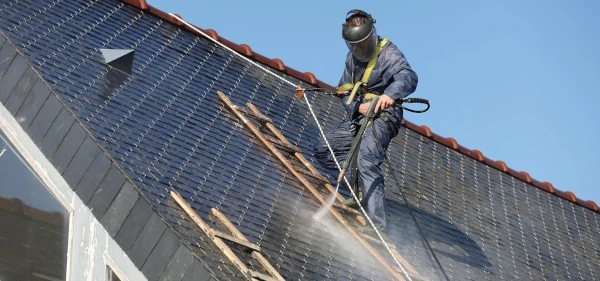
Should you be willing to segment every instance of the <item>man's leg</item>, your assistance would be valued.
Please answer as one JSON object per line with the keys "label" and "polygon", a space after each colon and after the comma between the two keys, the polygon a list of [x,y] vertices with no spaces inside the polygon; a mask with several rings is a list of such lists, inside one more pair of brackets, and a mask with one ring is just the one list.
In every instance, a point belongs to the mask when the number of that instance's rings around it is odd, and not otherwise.
{"label": "man's leg", "polygon": [[[344,120],[326,134],[326,138],[334,152],[336,158],[341,167],[342,161],[346,160],[349,151],[351,147],[351,142],[350,121]],[[324,169],[333,179],[329,178],[333,186],[339,175],[339,170],[324,140],[319,140],[313,148],[313,155],[314,157]]]}
{"label": "man's leg", "polygon": [[[360,148],[358,152],[358,161],[359,183],[362,189],[363,195],[362,205],[373,222],[378,228],[385,228],[387,223],[386,218],[385,198],[384,189],[384,175],[381,166],[385,159],[385,154],[392,138],[397,135],[401,118],[400,119],[382,115],[373,122],[365,131]],[[374,135],[373,127],[375,128],[376,136]]]}

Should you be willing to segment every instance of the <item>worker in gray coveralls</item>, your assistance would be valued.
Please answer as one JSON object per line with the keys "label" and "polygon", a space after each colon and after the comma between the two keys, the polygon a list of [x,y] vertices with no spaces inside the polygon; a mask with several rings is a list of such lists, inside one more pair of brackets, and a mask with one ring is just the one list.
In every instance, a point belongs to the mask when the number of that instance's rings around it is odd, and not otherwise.
{"label": "worker in gray coveralls", "polygon": [[[343,25],[342,35],[349,49],[343,74],[338,86],[338,90],[348,90],[358,83],[363,82],[362,89],[359,93],[369,93],[379,95],[378,103],[375,109],[377,116],[372,125],[367,128],[361,140],[356,161],[358,183],[362,194],[361,203],[369,216],[378,229],[385,232],[386,228],[386,215],[384,195],[384,175],[381,168],[387,150],[391,140],[398,134],[403,116],[403,109],[397,105],[397,101],[410,95],[415,91],[418,83],[418,76],[412,69],[401,51],[390,41],[377,35],[375,21],[370,14],[360,10],[350,10],[346,16],[346,21]],[[346,161],[347,155],[351,147],[353,135],[365,121],[364,117],[370,105],[364,94],[358,94],[353,97],[346,95],[339,96],[344,105],[347,115],[340,123],[326,134],[326,138],[331,146],[338,161]],[[314,156],[328,174],[337,180],[339,173],[338,168],[325,142],[320,140],[314,147]],[[367,226],[360,230],[366,232],[372,231],[371,227]],[[376,138],[371,126],[376,126]],[[366,71],[371,60],[371,71]],[[377,143],[381,144],[382,151]]]}

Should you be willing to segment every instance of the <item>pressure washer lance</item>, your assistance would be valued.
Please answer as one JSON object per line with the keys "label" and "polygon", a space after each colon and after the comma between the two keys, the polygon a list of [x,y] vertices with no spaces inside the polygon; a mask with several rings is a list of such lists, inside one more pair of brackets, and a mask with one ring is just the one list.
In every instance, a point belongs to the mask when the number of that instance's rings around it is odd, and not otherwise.
{"label": "pressure washer lance", "polygon": [[305,92],[308,91],[312,91],[325,93],[327,95],[342,95],[347,93],[350,91],[334,91],[333,89],[325,88],[302,88],[298,85],[296,88],[295,92],[298,99],[302,99]]}
{"label": "pressure washer lance", "polygon": [[352,146],[347,157],[347,161],[344,161],[341,171],[337,180],[338,184],[341,182],[356,152],[359,143],[367,127],[373,122],[375,115],[375,109],[377,105],[378,99],[379,101],[379,96],[377,96],[370,101],[371,103],[366,113],[367,123],[361,126],[357,134],[356,141]]}

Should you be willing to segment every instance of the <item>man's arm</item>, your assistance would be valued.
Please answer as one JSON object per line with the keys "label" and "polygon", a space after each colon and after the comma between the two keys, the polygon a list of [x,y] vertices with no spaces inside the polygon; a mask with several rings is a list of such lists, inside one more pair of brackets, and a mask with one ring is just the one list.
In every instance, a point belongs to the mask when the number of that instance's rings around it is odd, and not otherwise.
{"label": "man's arm", "polygon": [[[389,108],[395,104],[396,100],[404,98],[413,93],[416,89],[418,82],[418,75],[413,71],[402,52],[394,45],[390,51],[383,53],[384,59],[389,65],[384,73],[382,77],[384,81],[393,81],[384,91],[383,95],[381,96],[375,109],[375,113]],[[368,104],[360,106],[359,111],[363,116],[368,108]]]}
{"label": "man's arm", "polygon": [[391,63],[388,69],[384,74],[386,80],[391,77],[394,82],[393,82],[385,89],[383,94],[388,96],[394,101],[398,99],[405,98],[411,94],[416,90],[418,82],[418,77],[415,71],[411,67],[403,54],[400,50],[396,49],[387,54],[386,60]]}

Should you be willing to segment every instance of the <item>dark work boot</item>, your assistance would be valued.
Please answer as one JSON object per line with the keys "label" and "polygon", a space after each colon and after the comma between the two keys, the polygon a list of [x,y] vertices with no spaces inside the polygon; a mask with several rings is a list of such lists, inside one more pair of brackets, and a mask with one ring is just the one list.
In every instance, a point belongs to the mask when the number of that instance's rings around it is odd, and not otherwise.
{"label": "dark work boot", "polygon": [[[354,209],[360,209],[359,206],[354,199],[354,198],[351,194],[350,197],[344,201],[341,204]],[[362,200],[362,193],[359,189],[357,196],[359,200]]]}

